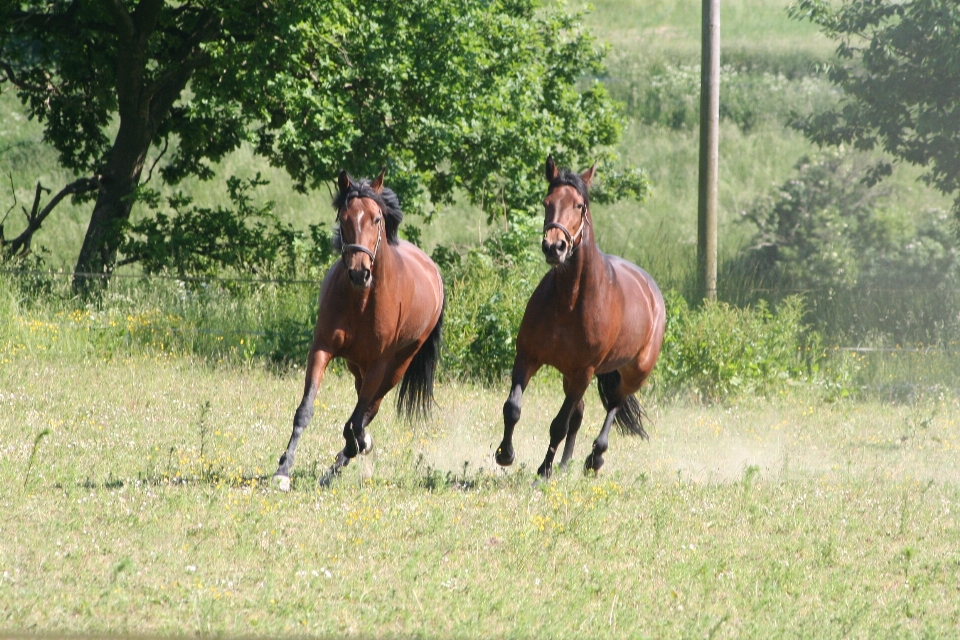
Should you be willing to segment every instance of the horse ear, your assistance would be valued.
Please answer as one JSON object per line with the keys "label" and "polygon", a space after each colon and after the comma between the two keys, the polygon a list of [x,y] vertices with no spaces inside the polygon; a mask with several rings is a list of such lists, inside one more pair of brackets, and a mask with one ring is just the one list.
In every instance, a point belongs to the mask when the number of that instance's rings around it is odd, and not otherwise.
{"label": "horse ear", "polygon": [[378,177],[371,183],[371,187],[374,192],[378,195],[382,194],[383,186],[383,182],[386,168],[383,167]]}
{"label": "horse ear", "polygon": [[588,170],[587,170],[580,175],[586,185],[589,187],[594,176],[596,171],[596,161]]}
{"label": "horse ear", "polygon": [[350,177],[344,169],[341,169],[338,178],[338,187],[341,192],[345,191],[351,187],[352,181]]}
{"label": "horse ear", "polygon": [[548,183],[552,183],[558,176],[559,172],[556,166],[552,155],[549,155],[546,161],[545,169],[545,173],[546,179]]}

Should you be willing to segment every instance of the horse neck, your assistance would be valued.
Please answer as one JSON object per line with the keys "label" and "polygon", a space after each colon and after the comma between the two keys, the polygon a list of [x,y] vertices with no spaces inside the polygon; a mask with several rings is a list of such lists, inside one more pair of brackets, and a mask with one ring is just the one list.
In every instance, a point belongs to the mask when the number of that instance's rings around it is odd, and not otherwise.
{"label": "horse neck", "polygon": [[568,308],[572,309],[584,294],[598,290],[597,282],[602,269],[602,256],[594,240],[592,220],[588,218],[581,241],[571,258],[571,261],[557,272],[557,285],[559,297]]}

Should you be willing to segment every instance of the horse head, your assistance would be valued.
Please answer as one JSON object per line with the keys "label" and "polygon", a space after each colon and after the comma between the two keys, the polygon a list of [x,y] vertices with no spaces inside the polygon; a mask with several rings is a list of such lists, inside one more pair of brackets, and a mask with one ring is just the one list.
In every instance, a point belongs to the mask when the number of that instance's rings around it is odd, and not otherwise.
{"label": "horse head", "polygon": [[547,263],[556,266],[562,265],[572,256],[583,241],[585,228],[591,224],[590,218],[588,189],[596,170],[595,164],[581,174],[557,168],[551,155],[546,162],[546,178],[549,184],[548,194],[543,201],[545,212],[542,243],[541,247]]}
{"label": "horse head", "polygon": [[345,170],[341,170],[338,179],[340,194],[336,202],[338,209],[337,218],[338,226],[336,242],[339,246],[342,258],[352,284],[356,289],[367,289],[372,285],[373,268],[385,239],[385,206],[382,198],[384,171],[372,182],[367,180],[355,181]]}

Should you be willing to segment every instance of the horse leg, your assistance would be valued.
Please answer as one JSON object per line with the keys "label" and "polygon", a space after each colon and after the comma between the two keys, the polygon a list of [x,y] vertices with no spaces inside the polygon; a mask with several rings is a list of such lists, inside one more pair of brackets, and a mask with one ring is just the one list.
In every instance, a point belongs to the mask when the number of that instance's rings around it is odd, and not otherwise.
{"label": "horse leg", "polygon": [[[342,448],[336,455],[334,464],[330,467],[321,480],[321,485],[327,486],[332,478],[339,475],[342,468],[348,466],[350,459],[345,454]],[[362,384],[363,376],[359,366],[352,362],[348,361],[345,364],[354,377],[356,393],[359,395],[360,389]]]}
{"label": "horse leg", "polygon": [[[376,413],[379,407],[379,401],[386,393],[380,391],[386,372],[387,362],[379,362],[369,369],[360,384],[360,390],[358,396],[358,401],[350,418],[344,426],[343,435],[346,442],[342,454],[350,460],[366,450],[368,444],[372,446],[372,442],[368,442],[365,431],[365,427]],[[368,411],[375,406],[377,407],[368,417]]]}
{"label": "horse leg", "polygon": [[309,352],[305,377],[304,391],[301,402],[295,414],[293,424],[293,430],[285,452],[281,455],[277,470],[274,475],[278,480],[282,488],[288,489],[290,471],[294,462],[296,448],[303,431],[309,423],[313,416],[315,399],[326,368],[333,355],[329,352],[321,349],[314,345]]}
{"label": "horse leg", "polygon": [[[321,478],[319,482],[320,486],[328,486],[334,478],[339,476],[343,468],[349,465],[351,458],[347,457],[344,448],[337,455],[334,463]],[[364,428],[371,422],[377,413],[382,399],[382,396],[373,402],[364,414],[363,419],[363,424]],[[365,431],[364,440],[364,449],[359,453],[366,454],[371,452],[373,447],[372,438]]]}
{"label": "horse leg", "polygon": [[569,422],[560,466],[561,470],[566,470],[569,462],[574,452],[577,434],[582,423],[584,408],[584,402],[582,398],[574,409]]}
{"label": "horse leg", "polygon": [[495,458],[498,465],[506,467],[512,465],[515,459],[515,454],[512,442],[514,428],[520,418],[521,412],[521,401],[522,395],[530,379],[540,368],[539,363],[531,363],[518,352],[513,366],[511,391],[503,407],[504,427],[504,434],[503,439],[496,452]]}
{"label": "horse leg", "polygon": [[615,419],[619,407],[619,403],[611,407],[608,411],[599,435],[594,441],[592,451],[587,457],[585,463],[584,472],[587,473],[591,471],[598,472],[604,463],[603,454],[608,448],[608,438],[610,429]]}
{"label": "horse leg", "polygon": [[[608,448],[608,438],[610,429],[624,403],[632,394],[638,390],[646,378],[648,374],[641,370],[627,367],[620,370],[620,383],[607,400],[607,414],[602,428],[599,435],[594,441],[592,451],[587,457],[585,463],[585,474],[591,471],[598,472],[604,463],[603,455]],[[644,435],[641,428],[639,434]]]}
{"label": "horse leg", "polygon": [[592,369],[574,376],[564,376],[564,385],[565,399],[558,414],[552,422],[550,428],[550,443],[543,462],[537,471],[538,475],[544,478],[549,478],[552,473],[552,465],[557,449],[562,441],[567,437],[569,424],[575,411],[579,406],[582,414],[582,398],[592,377]]}

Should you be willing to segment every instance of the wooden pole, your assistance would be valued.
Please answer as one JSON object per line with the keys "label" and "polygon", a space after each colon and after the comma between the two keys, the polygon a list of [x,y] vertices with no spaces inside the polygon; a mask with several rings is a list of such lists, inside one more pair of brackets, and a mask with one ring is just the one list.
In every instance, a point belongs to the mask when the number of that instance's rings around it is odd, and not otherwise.
{"label": "wooden pole", "polygon": [[705,299],[716,300],[717,264],[717,217],[718,171],[720,63],[720,0],[702,0],[702,34],[699,181],[698,216],[698,249],[697,253],[699,294]]}

